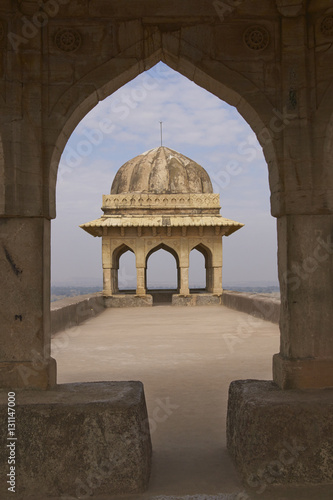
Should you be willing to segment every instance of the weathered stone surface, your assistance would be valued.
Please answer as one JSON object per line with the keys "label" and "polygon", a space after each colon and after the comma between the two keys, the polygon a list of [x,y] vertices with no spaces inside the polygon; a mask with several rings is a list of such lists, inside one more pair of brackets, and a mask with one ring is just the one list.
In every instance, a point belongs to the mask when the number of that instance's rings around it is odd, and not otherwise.
{"label": "weathered stone surface", "polygon": [[179,153],[169,148],[163,146],[150,150],[130,160],[119,169],[114,179],[111,190],[111,195],[140,193],[163,194],[213,193],[213,188],[209,175],[199,164]]}
{"label": "weathered stone surface", "polygon": [[95,316],[103,311],[105,307],[104,303],[104,299],[101,293],[97,293],[90,295],[84,295],[76,297],[70,297],[60,300],[51,303],[51,335],[56,334],[55,333],[80,324],[90,318]]}
{"label": "weathered stone surface", "polygon": [[[61,497],[83,498],[105,494],[139,493],[144,491],[148,486],[151,464],[151,444],[148,420],[143,387],[140,382],[99,382],[93,383],[59,385],[54,391],[17,391],[16,396],[15,464],[17,478],[15,495],[7,490],[9,486],[4,479],[0,484],[1,497],[7,499],[11,495],[23,500],[34,496],[38,498]],[[0,392],[0,406],[2,425],[0,431],[2,443],[8,443],[7,438],[7,392]],[[3,479],[9,471],[7,461],[10,449],[3,444],[0,450],[0,470]]]}
{"label": "weathered stone surface", "polygon": [[124,307],[151,307],[153,304],[153,299],[150,294],[142,295],[130,295],[132,294],[125,295],[120,294],[104,297],[104,303],[106,308],[110,308],[115,307],[119,308]]}
{"label": "weathered stone surface", "polygon": [[227,426],[227,436],[228,448],[246,484],[259,490],[261,486],[271,484],[289,484],[298,485],[302,484],[333,483],[333,390],[294,390],[284,391],[271,381],[244,380],[232,382],[229,391]]}
{"label": "weathered stone surface", "polygon": [[332,316],[333,290],[332,286],[333,266],[333,215],[318,215],[309,216],[301,215],[292,215],[281,217],[278,221],[278,257],[281,300],[280,328],[281,332],[280,357],[275,360],[274,367],[274,379],[281,388],[300,388],[333,387],[333,353]]}
{"label": "weathered stone surface", "polygon": [[273,297],[266,296],[258,294],[230,291],[223,290],[222,304],[233,309],[244,312],[253,316],[278,324],[280,315],[280,299]]}
{"label": "weathered stone surface", "polygon": [[0,387],[7,387],[13,389],[21,387],[46,389],[55,384],[56,374],[56,362],[50,358],[50,290],[49,286],[50,274],[50,221],[43,218],[23,218],[0,218],[0,274],[1,278],[0,297],[1,318],[0,355]]}
{"label": "weathered stone surface", "polygon": [[221,305],[221,295],[206,293],[201,294],[197,293],[188,295],[174,294],[172,297],[172,305],[177,306],[200,306],[217,305]]}

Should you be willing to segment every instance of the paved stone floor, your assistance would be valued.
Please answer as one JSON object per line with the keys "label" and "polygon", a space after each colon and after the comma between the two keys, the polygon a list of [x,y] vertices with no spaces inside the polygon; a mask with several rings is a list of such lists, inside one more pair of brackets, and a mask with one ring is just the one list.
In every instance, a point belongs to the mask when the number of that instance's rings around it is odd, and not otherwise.
{"label": "paved stone floor", "polygon": [[[272,355],[279,351],[279,329],[276,325],[221,306],[191,308],[166,306],[161,305],[151,308],[108,309],[97,317],[69,330],[57,334],[52,343],[53,355],[58,363],[58,383],[79,381],[118,380],[141,380],[144,384],[153,442],[153,467],[149,491],[143,495],[135,495],[135,499],[174,500],[230,500],[267,499],[327,500],[332,498],[332,491],[325,488],[270,491],[269,487],[264,493],[257,495],[254,489],[245,491],[227,453],[225,430],[228,388],[231,381],[238,379],[271,379]],[[133,496],[114,497],[114,499],[134,499]]]}

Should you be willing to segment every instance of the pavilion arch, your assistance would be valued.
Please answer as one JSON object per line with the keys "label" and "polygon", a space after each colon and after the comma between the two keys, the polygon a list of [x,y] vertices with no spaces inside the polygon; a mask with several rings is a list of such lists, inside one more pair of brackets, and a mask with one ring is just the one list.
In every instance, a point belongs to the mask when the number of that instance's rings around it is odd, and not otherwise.
{"label": "pavilion arch", "polygon": [[194,246],[190,249],[190,253],[194,250],[196,250],[202,254],[204,258],[205,262],[206,274],[206,285],[205,290],[209,292],[212,292],[213,282],[213,253],[211,249],[209,247],[202,243],[199,244],[195,246]]}
{"label": "pavilion arch", "polygon": [[152,255],[160,250],[163,250],[169,253],[175,258],[177,270],[177,293],[179,292],[180,284],[180,259],[177,250],[168,245],[164,243],[160,243],[160,244],[156,246],[147,252],[145,260],[145,287],[147,291],[147,273],[148,261],[151,256]]}
{"label": "pavilion arch", "polygon": [[[79,123],[94,106],[140,74],[156,65],[160,61],[227,103],[235,107],[256,134],[259,142],[263,148],[264,155],[268,166],[271,190],[277,191],[281,190],[281,185],[275,148],[275,134],[271,123],[274,107],[261,90],[257,87],[244,75],[233,70],[221,62],[215,62],[213,69],[201,62],[210,56],[203,50],[196,50],[201,56],[192,61],[190,57],[189,45],[184,41],[183,53],[173,54],[169,48],[173,46],[175,37],[171,34],[163,34],[162,43],[168,48],[156,47],[157,42],[155,38],[150,54],[143,54],[142,59],[133,63],[133,58],[122,59],[121,70],[117,67],[117,56],[89,73],[89,81],[94,85],[88,85],[87,76],[83,77],[61,95],[49,116],[51,132],[53,136],[53,144],[48,151],[49,163],[49,208],[51,217],[55,217],[55,195],[57,172],[61,155],[71,134]],[[143,40],[138,40],[136,44],[140,50]]]}
{"label": "pavilion arch", "polygon": [[111,270],[111,284],[112,288],[115,292],[119,292],[119,265],[120,259],[124,254],[128,252],[128,251],[133,253],[136,257],[135,251],[129,246],[126,244],[122,244],[113,250],[111,258],[112,265]]}

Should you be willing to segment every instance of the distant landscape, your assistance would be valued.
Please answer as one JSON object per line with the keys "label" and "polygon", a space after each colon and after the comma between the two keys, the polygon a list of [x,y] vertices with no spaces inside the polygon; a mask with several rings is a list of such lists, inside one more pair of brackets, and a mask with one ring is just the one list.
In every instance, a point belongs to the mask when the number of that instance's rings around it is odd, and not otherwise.
{"label": "distant landscape", "polygon": [[[51,287],[51,302],[63,299],[67,297],[72,297],[76,296],[96,293],[102,291],[102,286],[81,286],[55,285]],[[242,285],[232,284],[233,285],[224,284],[223,287],[227,290],[237,291],[250,293],[273,294],[279,296],[280,291],[278,286],[274,285],[264,286],[266,285],[253,284],[251,287],[251,284],[240,284]],[[164,288],[169,288],[165,286],[151,287],[156,288],[162,289]]]}

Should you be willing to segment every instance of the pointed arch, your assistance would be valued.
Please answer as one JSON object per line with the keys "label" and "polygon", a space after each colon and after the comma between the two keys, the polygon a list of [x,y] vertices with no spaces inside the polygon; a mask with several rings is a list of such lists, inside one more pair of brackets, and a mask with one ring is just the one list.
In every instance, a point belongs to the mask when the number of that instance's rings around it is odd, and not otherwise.
{"label": "pointed arch", "polygon": [[126,244],[122,244],[119,246],[113,251],[112,256],[112,267],[118,269],[119,267],[119,262],[122,255],[129,251],[133,253],[135,256],[135,251],[129,246]]}
{"label": "pointed arch", "polygon": [[50,140],[48,149],[49,165],[49,199],[51,216],[55,217],[55,192],[58,166],[60,158],[68,139],[75,128],[88,112],[101,101],[143,72],[151,68],[161,61],[173,69],[237,109],[256,134],[259,141],[262,146],[268,166],[271,190],[275,192],[281,190],[281,186],[274,143],[274,133],[270,124],[274,107],[262,91],[243,74],[232,69],[220,61],[215,61],[211,65],[212,57],[202,48],[195,51],[201,56],[193,58],[193,51],[189,51],[190,45],[183,39],[180,52],[177,42],[177,50],[174,54],[171,49],[175,44],[175,35],[169,33],[162,36],[154,36],[151,44],[146,44],[144,39],[137,40],[135,44],[139,53],[143,54],[141,58],[126,57],[126,50],[122,53],[96,68],[75,83],[62,94],[50,112],[48,124]]}
{"label": "pointed arch", "polygon": [[[213,258],[213,254],[210,248],[204,244],[203,243],[199,243],[191,248],[190,253],[190,257],[193,250],[197,250],[200,254],[201,253],[204,259],[205,267],[205,288],[204,286],[205,291],[211,291],[212,285],[212,274]],[[190,272],[191,270],[191,265],[190,267]]]}
{"label": "pointed arch", "polygon": [[180,261],[179,256],[176,250],[170,246],[163,243],[160,243],[153,248],[147,253],[145,263],[146,274],[145,279],[145,288],[149,290],[148,281],[148,261],[151,256],[157,252],[161,250],[163,250],[168,253],[172,255],[174,257],[176,265],[176,286],[177,292],[179,291],[180,283],[180,272],[179,274]]}

